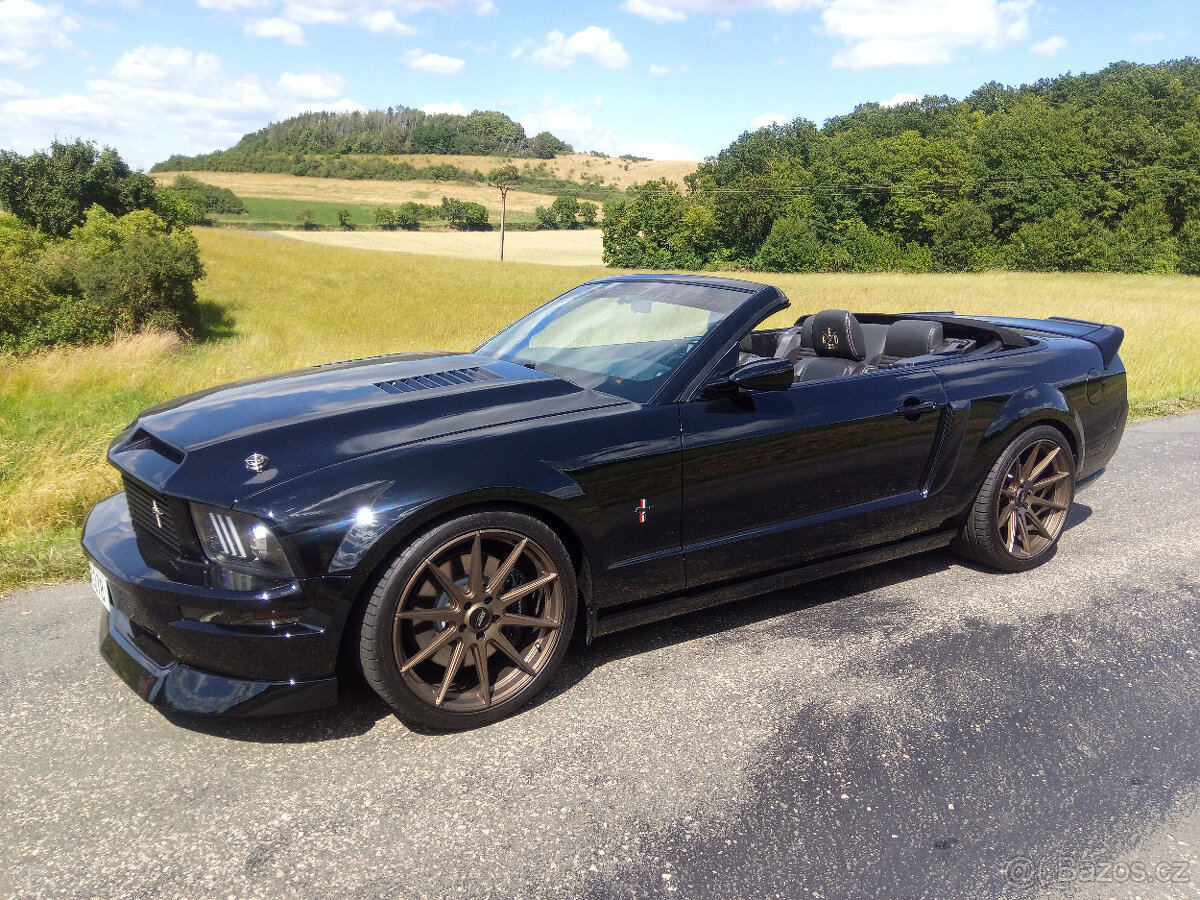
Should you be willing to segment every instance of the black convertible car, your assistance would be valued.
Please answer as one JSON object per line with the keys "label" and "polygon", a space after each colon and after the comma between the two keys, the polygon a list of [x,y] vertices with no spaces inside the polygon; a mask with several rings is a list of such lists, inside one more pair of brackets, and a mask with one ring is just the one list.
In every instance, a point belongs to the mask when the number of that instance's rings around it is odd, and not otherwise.
{"label": "black convertible car", "polygon": [[336,703],[338,674],[352,661],[393,709],[412,721],[439,728],[469,727],[502,718],[528,701],[555,672],[578,625],[587,638],[951,543],[978,563],[1009,572],[1037,566],[1055,551],[1077,488],[1099,475],[1118,447],[1128,412],[1119,327],[1067,319],[965,318],[947,312],[856,316],[838,308],[817,312],[784,329],[754,330],[789,303],[777,288],[739,280],[688,275],[641,275],[591,281],[542,306],[469,353],[408,353],[330,364],[207,390],[146,410],[110,445],[109,458],[122,474],[125,490],[94,507],[82,535],[96,591],[105,608],[101,652],[130,687],[154,704],[197,713],[281,713]]}

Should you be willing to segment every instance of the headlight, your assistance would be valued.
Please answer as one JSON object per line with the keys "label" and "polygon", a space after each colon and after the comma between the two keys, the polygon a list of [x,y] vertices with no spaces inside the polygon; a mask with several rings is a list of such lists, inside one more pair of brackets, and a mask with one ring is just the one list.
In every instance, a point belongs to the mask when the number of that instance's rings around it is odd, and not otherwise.
{"label": "headlight", "polygon": [[231,569],[256,574],[291,578],[293,573],[281,545],[268,527],[258,519],[247,514],[200,504],[192,503],[190,507],[193,520],[205,552],[209,559]]}

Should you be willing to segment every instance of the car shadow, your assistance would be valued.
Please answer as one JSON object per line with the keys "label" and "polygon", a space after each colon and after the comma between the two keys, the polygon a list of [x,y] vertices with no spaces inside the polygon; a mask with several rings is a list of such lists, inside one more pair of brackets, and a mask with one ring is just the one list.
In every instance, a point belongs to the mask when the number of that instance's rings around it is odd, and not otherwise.
{"label": "car shadow", "polygon": [[[526,709],[532,709],[571,689],[594,671],[614,662],[668,646],[711,637],[762,621],[844,600],[894,586],[916,578],[944,571],[964,561],[947,550],[934,550],[920,554],[817,580],[645,625],[598,639],[589,648],[579,642],[553,681]],[[838,625],[839,631],[846,636],[868,632],[875,627],[878,617],[889,618],[899,606],[908,607],[911,601],[904,599],[873,604],[869,615],[859,605]]]}
{"label": "car shadow", "polygon": [[379,722],[393,715],[392,711],[361,677],[339,677],[338,706],[316,710],[276,716],[250,717],[210,716],[160,709],[160,713],[173,724],[191,731],[216,737],[253,743],[308,743],[337,740],[364,735]]}

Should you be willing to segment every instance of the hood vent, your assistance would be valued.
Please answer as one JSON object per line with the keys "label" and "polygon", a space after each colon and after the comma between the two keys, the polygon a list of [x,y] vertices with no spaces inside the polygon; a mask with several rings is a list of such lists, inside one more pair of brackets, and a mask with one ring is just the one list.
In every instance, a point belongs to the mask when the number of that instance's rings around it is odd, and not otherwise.
{"label": "hood vent", "polygon": [[176,464],[182,463],[185,455],[179,450],[156,437],[142,428],[138,428],[120,449],[124,451],[129,450],[150,450]]}
{"label": "hood vent", "polygon": [[376,386],[389,393],[400,394],[429,389],[483,382],[500,378],[500,376],[486,368],[480,367],[472,367],[403,378],[376,383]]}

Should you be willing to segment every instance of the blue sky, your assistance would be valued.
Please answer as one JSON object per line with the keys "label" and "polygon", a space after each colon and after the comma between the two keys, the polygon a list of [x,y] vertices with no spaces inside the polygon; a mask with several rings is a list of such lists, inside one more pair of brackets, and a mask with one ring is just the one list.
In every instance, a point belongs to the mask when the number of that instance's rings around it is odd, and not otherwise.
{"label": "blue sky", "polygon": [[401,105],[435,111],[502,110],[531,133],[548,129],[577,148],[664,158],[701,158],[716,153],[744,131],[769,121],[808,118],[818,124],[865,101],[887,102],[928,94],[963,96],[990,79],[1014,85],[1069,71],[1094,71],[1118,59],[1149,62],[1200,54],[1200,5],[1196,0],[1053,2],[1029,0],[618,0],[580,3],[507,0],[86,0],[77,2],[0,0],[0,148],[28,152],[74,136],[114,145],[130,163],[144,168],[174,152],[197,153],[229,146],[245,133],[304,110],[374,108]]}

